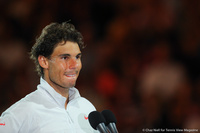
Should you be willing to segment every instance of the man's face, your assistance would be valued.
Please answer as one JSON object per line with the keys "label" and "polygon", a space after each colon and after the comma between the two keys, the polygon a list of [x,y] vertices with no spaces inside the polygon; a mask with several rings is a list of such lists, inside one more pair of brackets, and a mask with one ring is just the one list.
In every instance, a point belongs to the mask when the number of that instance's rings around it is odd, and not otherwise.
{"label": "man's face", "polygon": [[61,88],[67,88],[74,87],[80,71],[82,67],[81,60],[81,52],[79,47],[78,44],[73,42],[68,41],[63,45],[58,44],[57,48],[56,46],[50,58],[49,60],[48,58],[48,67],[45,71],[45,79],[52,87],[56,89]]}

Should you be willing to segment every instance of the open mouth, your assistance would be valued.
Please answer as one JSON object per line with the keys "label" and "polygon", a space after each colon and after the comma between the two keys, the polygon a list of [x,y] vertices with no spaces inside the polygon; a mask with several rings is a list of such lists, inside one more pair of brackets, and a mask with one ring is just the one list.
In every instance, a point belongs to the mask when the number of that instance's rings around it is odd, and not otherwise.
{"label": "open mouth", "polygon": [[67,72],[64,74],[67,78],[76,78],[77,76],[77,72],[69,72],[71,73]]}
{"label": "open mouth", "polygon": [[68,78],[76,78],[78,74],[78,71],[74,71],[72,72],[65,72],[64,75]]}
{"label": "open mouth", "polygon": [[64,76],[71,77],[76,77],[76,74],[67,74]]}

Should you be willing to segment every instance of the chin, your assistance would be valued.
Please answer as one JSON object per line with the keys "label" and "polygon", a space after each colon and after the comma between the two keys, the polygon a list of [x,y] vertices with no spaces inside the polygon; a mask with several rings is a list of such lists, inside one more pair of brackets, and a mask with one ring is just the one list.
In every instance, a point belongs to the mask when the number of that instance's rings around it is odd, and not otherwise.
{"label": "chin", "polygon": [[75,86],[75,83],[71,83],[67,85],[66,84],[66,88],[71,88]]}

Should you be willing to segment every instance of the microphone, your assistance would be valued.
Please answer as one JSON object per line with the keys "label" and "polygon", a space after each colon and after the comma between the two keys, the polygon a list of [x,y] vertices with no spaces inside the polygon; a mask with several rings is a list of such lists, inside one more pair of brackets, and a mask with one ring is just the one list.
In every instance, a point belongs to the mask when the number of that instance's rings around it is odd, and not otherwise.
{"label": "microphone", "polygon": [[88,117],[90,125],[96,130],[97,130],[101,133],[109,133],[107,130],[106,126],[105,125],[105,120],[101,113],[97,111],[92,111],[89,115]]}
{"label": "microphone", "polygon": [[117,121],[115,115],[111,112],[113,111],[107,110],[103,110],[101,113],[104,117],[106,121],[106,123],[105,123],[111,133],[119,133],[116,127],[116,123]]}

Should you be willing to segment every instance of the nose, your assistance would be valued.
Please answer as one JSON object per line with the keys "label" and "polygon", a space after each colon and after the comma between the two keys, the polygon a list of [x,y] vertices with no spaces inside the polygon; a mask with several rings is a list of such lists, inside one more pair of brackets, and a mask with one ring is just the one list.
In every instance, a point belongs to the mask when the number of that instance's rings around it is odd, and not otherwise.
{"label": "nose", "polygon": [[79,64],[77,60],[75,59],[70,59],[69,63],[68,66],[69,64],[69,69],[76,69],[77,68]]}

